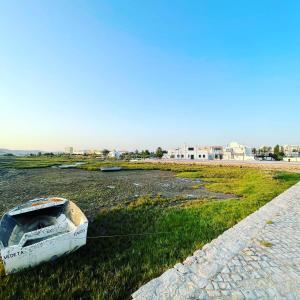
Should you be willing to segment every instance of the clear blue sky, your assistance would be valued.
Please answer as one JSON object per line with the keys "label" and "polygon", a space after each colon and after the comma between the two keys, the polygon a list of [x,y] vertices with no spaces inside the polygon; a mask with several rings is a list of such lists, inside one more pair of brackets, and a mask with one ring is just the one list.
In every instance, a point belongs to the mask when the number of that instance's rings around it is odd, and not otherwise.
{"label": "clear blue sky", "polygon": [[225,144],[233,140],[250,145],[300,143],[300,1],[199,1],[70,1],[0,1],[0,148],[59,150],[70,145],[80,149],[105,147],[126,149],[163,147],[168,148],[185,143],[202,144]]}

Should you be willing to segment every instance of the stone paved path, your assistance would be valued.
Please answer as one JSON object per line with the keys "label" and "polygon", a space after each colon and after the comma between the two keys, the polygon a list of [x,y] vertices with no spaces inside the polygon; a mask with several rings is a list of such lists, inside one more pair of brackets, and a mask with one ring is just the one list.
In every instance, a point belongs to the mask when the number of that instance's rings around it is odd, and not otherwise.
{"label": "stone paved path", "polygon": [[149,282],[132,295],[134,299],[238,299],[300,299],[300,183],[294,186],[245,219],[199,250],[195,252],[193,256],[189,257],[181,264],[176,265],[161,276]]}

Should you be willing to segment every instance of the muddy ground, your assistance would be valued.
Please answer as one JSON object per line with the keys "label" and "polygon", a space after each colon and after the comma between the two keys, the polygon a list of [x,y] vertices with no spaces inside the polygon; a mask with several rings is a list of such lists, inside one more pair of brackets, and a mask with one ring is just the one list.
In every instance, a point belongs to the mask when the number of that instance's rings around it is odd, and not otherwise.
{"label": "muddy ground", "polygon": [[174,173],[168,171],[148,170],[125,171],[115,172],[88,171],[75,169],[42,168],[44,169],[29,169],[25,170],[5,169],[0,169],[0,214],[15,206],[33,198],[55,196],[65,197],[76,202],[89,217],[93,216],[99,209],[116,206],[117,204],[135,200],[140,196],[147,195],[155,196],[160,195],[167,198],[179,198],[183,201],[186,200],[206,198],[219,199],[229,198],[233,196],[207,191],[204,187],[196,189],[192,187],[202,182],[199,180],[193,180],[176,177]]}

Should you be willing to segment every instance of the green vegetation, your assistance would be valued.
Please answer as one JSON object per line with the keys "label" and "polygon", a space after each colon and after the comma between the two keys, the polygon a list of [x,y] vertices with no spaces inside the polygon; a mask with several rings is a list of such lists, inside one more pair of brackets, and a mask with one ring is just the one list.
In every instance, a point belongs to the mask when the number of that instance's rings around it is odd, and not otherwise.
{"label": "green vegetation", "polygon": [[[211,191],[224,193],[232,195],[232,199],[220,200],[192,200],[182,203],[171,205],[163,205],[175,199],[166,199],[159,197],[141,197],[128,204],[121,204],[111,209],[102,209],[89,225],[89,236],[141,233],[158,233],[141,236],[126,236],[95,239],[89,239],[86,246],[74,253],[58,260],[53,264],[48,263],[28,271],[0,278],[0,293],[1,299],[7,298],[16,299],[49,299],[60,298],[63,294],[65,299],[77,298],[86,299],[125,299],[142,284],[157,276],[207,243],[295,183],[300,180],[300,174],[283,172],[278,173],[252,168],[188,165],[162,164],[136,164],[125,162],[100,162],[94,159],[87,159],[87,164],[79,167],[88,170],[96,170],[103,164],[115,164],[120,165],[127,169],[157,169],[175,171],[178,177],[200,179],[204,182],[199,187],[204,186]],[[6,166],[24,167],[50,164],[51,157],[42,163],[36,159],[18,159],[13,162],[6,162]]]}
{"label": "green vegetation", "polygon": [[277,144],[274,148],[267,146],[265,146],[257,150],[258,149],[254,148],[252,150],[253,154],[257,155],[262,158],[268,158],[266,157],[272,158],[277,161],[282,161],[285,155],[283,147]]}
{"label": "green vegetation", "polygon": [[274,245],[272,243],[264,240],[260,240],[262,241],[259,241],[260,245],[266,247],[271,247]]}
{"label": "green vegetation", "polygon": [[107,157],[110,151],[108,149],[104,149],[103,151],[102,149],[102,154],[104,158],[108,158]]}
{"label": "green vegetation", "polygon": [[282,180],[292,185],[296,183],[300,180],[300,174],[298,173],[280,172],[279,172],[274,175],[274,179],[281,180]]}
{"label": "green vegetation", "polygon": [[155,156],[158,158],[162,158],[164,153],[161,147],[159,147],[156,149]]}
{"label": "green vegetation", "polygon": [[44,156],[22,157],[5,157],[7,156],[0,157],[0,168],[9,168],[24,169],[39,168],[43,168],[69,163],[75,162],[84,160],[83,159],[83,157],[78,158],[65,155],[58,156],[42,155]]}
{"label": "green vegetation", "polygon": [[274,223],[272,220],[268,220],[267,219],[266,224],[270,225]]}
{"label": "green vegetation", "polygon": [[280,146],[277,144],[274,148],[273,150],[274,154],[274,159],[277,160],[282,160],[284,156],[284,153]]}

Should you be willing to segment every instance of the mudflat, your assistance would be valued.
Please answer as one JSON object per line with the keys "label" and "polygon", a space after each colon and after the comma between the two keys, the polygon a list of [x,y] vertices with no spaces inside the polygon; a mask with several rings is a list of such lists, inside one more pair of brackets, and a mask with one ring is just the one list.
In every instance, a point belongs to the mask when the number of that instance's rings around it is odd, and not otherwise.
{"label": "mudflat", "polygon": [[98,171],[89,171],[77,169],[60,169],[51,168],[27,169],[0,169],[0,213],[2,214],[9,209],[24,202],[34,198],[55,196],[64,197],[76,202],[84,211],[90,217],[94,216],[102,208],[111,208],[119,204],[125,204],[135,200],[142,196],[172,198],[176,203],[194,199],[224,199],[233,198],[232,195],[210,191],[204,187],[196,188],[202,180],[177,177],[175,173],[170,171],[150,170],[129,170],[112,173],[105,173]]}

